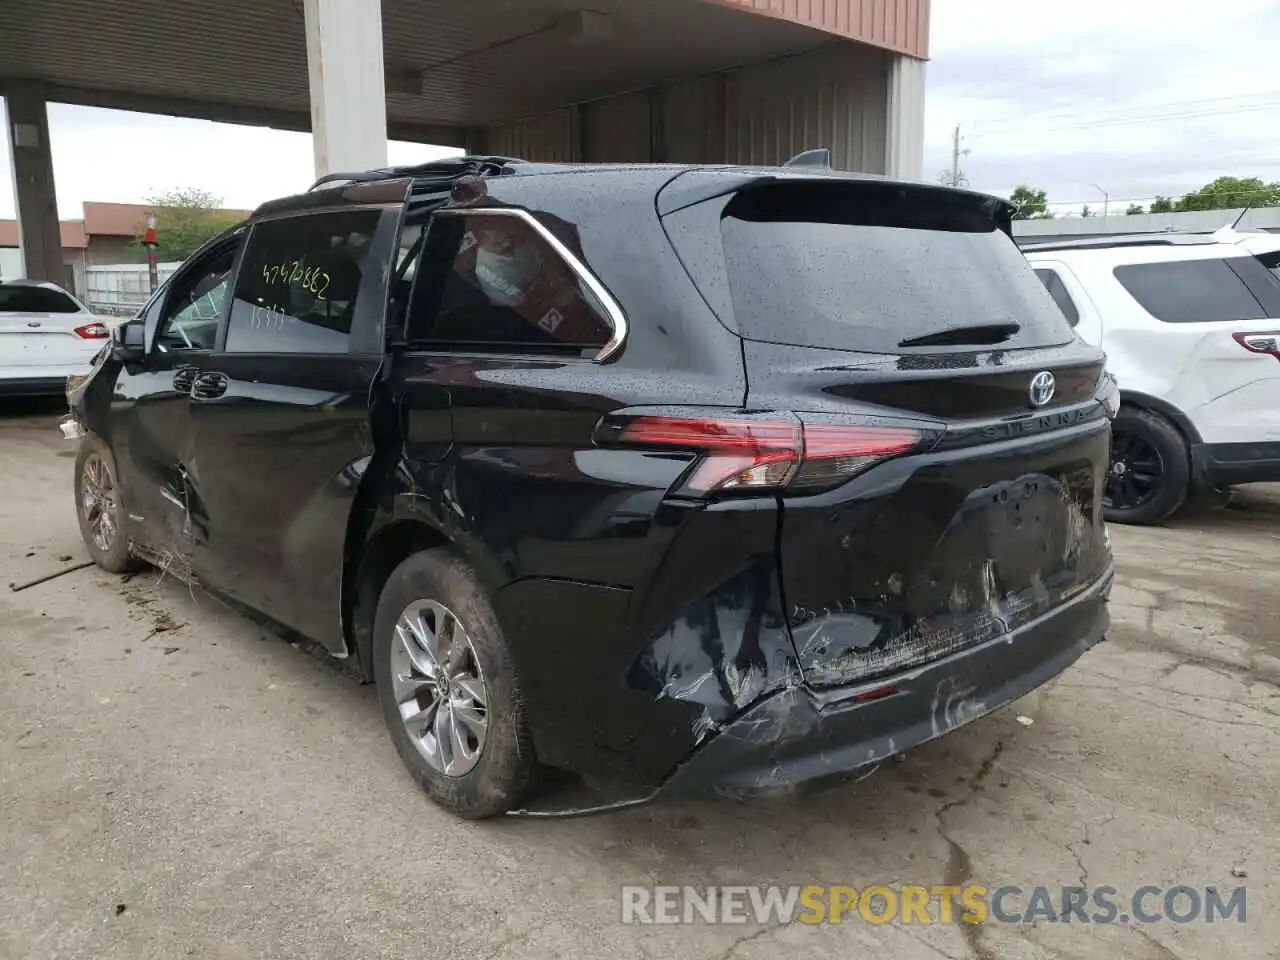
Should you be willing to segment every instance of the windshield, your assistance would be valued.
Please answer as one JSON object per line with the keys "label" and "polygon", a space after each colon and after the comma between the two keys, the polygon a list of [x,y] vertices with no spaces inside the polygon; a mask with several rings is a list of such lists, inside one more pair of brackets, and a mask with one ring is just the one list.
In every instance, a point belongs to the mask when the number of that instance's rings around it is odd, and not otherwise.
{"label": "windshield", "polygon": [[768,342],[882,353],[902,353],[901,343],[929,337],[918,349],[966,350],[998,341],[1003,348],[1038,347],[1070,343],[1074,333],[1013,242],[969,195],[881,184],[785,184],[744,191],[727,205],[720,225],[735,316],[744,337]]}

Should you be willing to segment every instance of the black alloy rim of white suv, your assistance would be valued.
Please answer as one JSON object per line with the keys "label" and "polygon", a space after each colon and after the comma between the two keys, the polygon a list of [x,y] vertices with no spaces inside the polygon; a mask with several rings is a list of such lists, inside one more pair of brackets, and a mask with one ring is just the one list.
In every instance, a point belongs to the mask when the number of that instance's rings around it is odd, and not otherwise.
{"label": "black alloy rim of white suv", "polygon": [[1159,495],[1165,472],[1163,457],[1156,447],[1136,432],[1113,429],[1110,462],[1104,489],[1103,506],[1110,509],[1131,510],[1147,505]]}

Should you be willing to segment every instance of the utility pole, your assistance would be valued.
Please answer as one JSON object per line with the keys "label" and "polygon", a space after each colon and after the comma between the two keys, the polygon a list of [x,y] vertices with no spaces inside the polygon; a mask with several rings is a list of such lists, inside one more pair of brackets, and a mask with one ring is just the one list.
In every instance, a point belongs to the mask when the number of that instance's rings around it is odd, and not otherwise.
{"label": "utility pole", "polygon": [[950,171],[944,175],[946,184],[953,187],[967,186],[967,180],[960,167],[960,158],[966,155],[971,151],[961,148],[961,127],[958,123],[953,131],[952,144],[952,157]]}
{"label": "utility pole", "polygon": [[1104,211],[1103,216],[1106,217],[1109,211],[1109,193],[1101,186],[1095,183],[1093,185],[1102,195],[1104,199]]}

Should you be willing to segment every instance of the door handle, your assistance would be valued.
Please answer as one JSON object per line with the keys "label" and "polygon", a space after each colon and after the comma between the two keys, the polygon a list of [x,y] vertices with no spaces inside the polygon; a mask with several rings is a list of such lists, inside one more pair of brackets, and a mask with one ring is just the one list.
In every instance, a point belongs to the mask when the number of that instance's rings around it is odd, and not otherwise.
{"label": "door handle", "polygon": [[188,365],[184,365],[177,368],[174,373],[173,378],[173,387],[176,392],[186,394],[191,392],[195,378],[198,372],[196,368]]}
{"label": "door handle", "polygon": [[195,400],[210,400],[218,398],[224,395],[227,389],[229,381],[225,375],[215,372],[206,372],[195,377],[191,389],[191,398]]}

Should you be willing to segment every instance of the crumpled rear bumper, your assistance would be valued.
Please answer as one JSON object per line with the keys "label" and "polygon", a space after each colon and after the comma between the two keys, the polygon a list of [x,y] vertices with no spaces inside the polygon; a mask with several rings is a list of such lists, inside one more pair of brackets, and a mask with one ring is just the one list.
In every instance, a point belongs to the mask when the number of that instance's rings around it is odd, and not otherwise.
{"label": "crumpled rear bumper", "polygon": [[1109,566],[1105,574],[1077,597],[1018,629],[923,666],[854,686],[818,691],[797,684],[768,696],[699,747],[666,781],[658,796],[710,795],[737,798],[793,791],[805,785],[858,776],[883,761],[914,748],[1011,703],[1054,678],[1103,638],[1110,623],[1107,605],[1115,569]]}

